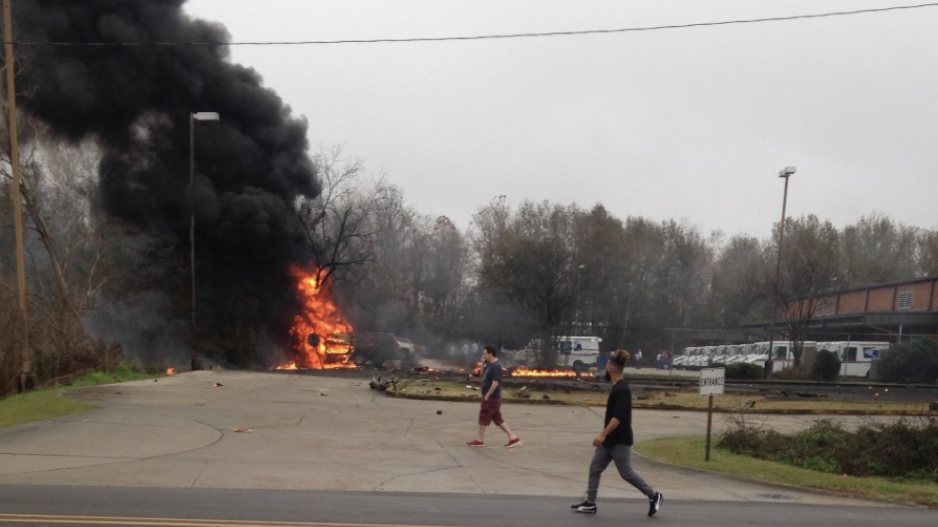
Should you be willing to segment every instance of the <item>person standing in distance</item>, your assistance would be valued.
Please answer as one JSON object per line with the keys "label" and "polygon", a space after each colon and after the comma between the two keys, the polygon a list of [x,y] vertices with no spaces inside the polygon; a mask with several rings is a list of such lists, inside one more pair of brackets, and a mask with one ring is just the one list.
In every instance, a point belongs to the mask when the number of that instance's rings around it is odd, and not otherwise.
{"label": "person standing in distance", "polygon": [[602,472],[608,467],[610,462],[614,462],[621,477],[648,497],[649,501],[648,516],[653,516],[660,510],[663,500],[663,495],[655,490],[633,471],[630,461],[631,448],[634,442],[631,424],[632,410],[630,387],[624,378],[623,371],[630,358],[627,351],[617,351],[606,365],[606,377],[613,385],[607,401],[603,431],[592,441],[596,449],[590,467],[587,493],[584,502],[570,506],[574,512],[593,514],[597,512],[596,500]]}
{"label": "person standing in distance", "polygon": [[521,446],[520,438],[512,431],[504,420],[500,412],[501,400],[501,393],[502,371],[501,365],[498,361],[498,349],[494,346],[488,345],[484,347],[482,359],[484,363],[481,388],[482,398],[478,421],[479,426],[477,438],[467,443],[471,447],[484,447],[484,435],[487,427],[493,422],[508,435],[508,443],[504,446],[510,448]]}

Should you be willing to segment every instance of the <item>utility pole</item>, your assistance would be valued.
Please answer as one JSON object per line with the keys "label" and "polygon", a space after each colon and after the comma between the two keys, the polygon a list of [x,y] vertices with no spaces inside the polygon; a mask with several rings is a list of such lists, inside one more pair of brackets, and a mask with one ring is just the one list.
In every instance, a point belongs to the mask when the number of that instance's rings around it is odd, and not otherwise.
{"label": "utility pole", "polygon": [[27,314],[23,231],[21,205],[21,187],[17,120],[14,61],[11,0],[3,0],[4,48],[6,75],[6,85],[8,102],[7,106],[9,123],[10,159],[13,182],[12,194],[15,238],[15,252],[18,290],[18,304],[21,322],[21,365],[19,381],[19,392],[25,392],[29,385],[29,380],[32,375],[31,359],[28,340],[28,321]]}

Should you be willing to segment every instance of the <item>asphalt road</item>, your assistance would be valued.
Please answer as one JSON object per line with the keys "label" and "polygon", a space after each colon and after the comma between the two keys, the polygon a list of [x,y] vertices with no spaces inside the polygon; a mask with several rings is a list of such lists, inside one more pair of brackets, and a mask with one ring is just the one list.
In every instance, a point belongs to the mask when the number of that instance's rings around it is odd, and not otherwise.
{"label": "asphalt road", "polygon": [[469,527],[618,527],[624,524],[700,527],[803,526],[845,527],[881,526],[934,527],[938,521],[938,511],[907,508],[882,508],[688,500],[665,501],[659,516],[647,518],[647,502],[643,498],[599,500],[599,512],[595,515],[573,514],[569,509],[570,501],[554,497],[491,495],[363,492],[141,488],[0,485],[0,524],[10,525],[145,526],[241,527],[320,526],[337,527],[422,526]]}

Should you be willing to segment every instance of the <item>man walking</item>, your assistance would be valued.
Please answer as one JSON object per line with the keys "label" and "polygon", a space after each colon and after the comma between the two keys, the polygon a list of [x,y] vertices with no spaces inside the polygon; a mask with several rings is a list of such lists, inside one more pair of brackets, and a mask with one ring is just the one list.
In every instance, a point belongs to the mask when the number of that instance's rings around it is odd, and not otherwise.
{"label": "man walking", "polygon": [[487,345],[483,350],[484,369],[482,375],[482,383],[481,387],[482,399],[478,422],[479,426],[477,438],[466,444],[472,447],[484,447],[484,435],[487,427],[493,422],[508,435],[508,443],[504,446],[510,448],[521,446],[520,438],[510,429],[503,419],[500,411],[501,397],[502,367],[498,360],[498,351],[495,346]]}
{"label": "man walking", "polygon": [[614,384],[607,401],[605,416],[605,429],[592,441],[596,449],[589,471],[589,478],[586,499],[581,503],[570,506],[574,512],[593,514],[597,512],[596,500],[601,476],[611,461],[615,463],[621,477],[648,497],[649,501],[648,516],[653,516],[659,511],[663,501],[663,495],[655,490],[633,471],[630,461],[631,449],[634,441],[631,420],[632,409],[630,387],[624,379],[623,371],[629,359],[628,351],[617,351],[606,365],[606,378]]}

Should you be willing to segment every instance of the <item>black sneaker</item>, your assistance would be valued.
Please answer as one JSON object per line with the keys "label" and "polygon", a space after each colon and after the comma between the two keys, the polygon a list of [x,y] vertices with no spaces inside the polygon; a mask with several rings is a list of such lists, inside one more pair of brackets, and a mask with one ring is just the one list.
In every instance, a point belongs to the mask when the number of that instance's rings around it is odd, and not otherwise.
{"label": "black sneaker", "polygon": [[660,509],[663,502],[663,495],[660,493],[656,493],[654,498],[649,498],[649,507],[648,516],[651,517],[655,515]]}
{"label": "black sneaker", "polygon": [[571,506],[571,509],[575,512],[591,514],[595,514],[597,512],[597,508],[596,504],[585,500],[581,503],[577,504]]}

